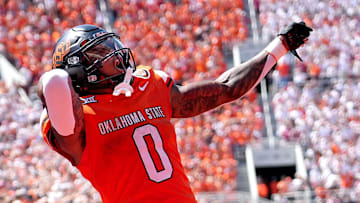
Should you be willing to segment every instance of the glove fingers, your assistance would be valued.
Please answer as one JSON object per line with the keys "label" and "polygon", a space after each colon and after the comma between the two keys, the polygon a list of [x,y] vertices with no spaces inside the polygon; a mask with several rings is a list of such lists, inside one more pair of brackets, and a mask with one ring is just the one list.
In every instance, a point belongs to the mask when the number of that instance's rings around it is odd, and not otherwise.
{"label": "glove fingers", "polygon": [[313,29],[305,25],[306,26],[303,26],[300,28],[299,29],[304,32],[311,33],[309,32],[313,31]]}
{"label": "glove fingers", "polygon": [[290,31],[289,34],[293,36],[293,37],[298,39],[299,40],[303,40],[308,37],[309,37],[310,33],[312,30],[313,29],[309,27],[303,22],[299,22],[301,23],[295,23],[291,24],[294,25],[289,27],[292,27],[288,30]]}
{"label": "glove fingers", "polygon": [[281,33],[279,34],[284,36],[286,40],[286,42],[290,50],[295,56],[299,58],[299,60],[302,60],[298,54],[297,55],[296,49],[298,48],[307,42],[310,35],[310,32],[314,30],[311,27],[307,26],[305,22],[299,22],[297,23],[293,23],[284,29]]}
{"label": "glove fingers", "polygon": [[309,27],[304,24],[296,24],[298,25],[294,26],[294,31],[298,31],[304,33],[308,33],[312,31],[312,28]]}

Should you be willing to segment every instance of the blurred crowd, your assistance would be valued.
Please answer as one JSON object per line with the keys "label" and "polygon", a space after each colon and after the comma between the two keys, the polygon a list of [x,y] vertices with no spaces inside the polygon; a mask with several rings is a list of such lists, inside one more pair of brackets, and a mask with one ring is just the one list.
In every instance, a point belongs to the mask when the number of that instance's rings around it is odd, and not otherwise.
{"label": "blurred crowd", "polygon": [[308,25],[314,29],[308,42],[312,46],[305,46],[299,49],[299,53],[306,63],[297,62],[295,70],[287,71],[289,75],[293,71],[292,79],[302,81],[293,77],[302,77],[304,73],[309,76],[317,78],[347,77],[360,76],[360,31],[359,27],[360,19],[360,4],[359,0],[333,0],[329,1],[317,0],[305,0],[301,1],[295,0],[286,0],[282,1],[268,0],[260,0],[260,12],[259,16],[262,27],[262,34],[265,40],[270,40],[284,27],[294,21],[298,22],[302,20]]}
{"label": "blurred crowd", "polygon": [[307,82],[304,87],[300,87],[290,82],[287,87],[278,91],[274,96],[273,101],[275,115],[278,125],[278,133],[284,138],[289,141],[295,141],[301,143],[305,149],[305,161],[309,176],[309,182],[311,187],[316,191],[321,192],[320,196],[327,199],[326,190],[341,189],[354,189],[351,198],[359,198],[360,184],[360,141],[359,137],[360,127],[360,113],[359,109],[360,93],[360,87],[358,79],[347,78],[338,80],[328,81],[324,85],[322,80],[312,80]]}
{"label": "blurred crowd", "polygon": [[[304,63],[292,60],[289,56],[283,58],[273,75],[273,79],[278,87],[275,92],[272,100],[272,104],[277,125],[277,134],[288,141],[295,141],[301,143],[305,150],[305,161],[308,172],[310,186],[315,192],[318,198],[330,200],[341,200],[345,202],[360,200],[360,138],[360,113],[359,109],[360,99],[359,73],[360,67],[360,0],[333,0],[329,1],[317,0],[305,0],[301,1],[291,0],[278,1],[270,0],[260,0],[260,19],[262,26],[262,33],[265,38],[271,39],[283,27],[293,21],[303,20],[315,30],[307,43],[312,46],[305,46],[298,51],[304,60]],[[333,190],[339,190],[348,189],[346,193],[339,194]]]}
{"label": "blurred crowd", "polygon": [[231,104],[225,105],[215,110],[190,119],[175,120],[175,125],[180,153],[186,172],[189,177],[192,188],[194,192],[223,191],[227,192],[236,190],[237,186],[236,180],[237,162],[234,158],[233,151],[234,145],[240,145],[244,146],[251,142],[258,142],[262,139],[264,124],[261,108],[257,102],[249,99],[250,97]]}
{"label": "blurred crowd", "polygon": [[304,191],[307,187],[307,183],[306,178],[303,177],[297,173],[295,173],[293,178],[290,176],[282,175],[282,176],[278,178],[279,177],[274,176],[268,179],[265,179],[259,176],[257,178],[257,185],[259,196],[261,197],[275,200],[275,202],[281,202],[281,197],[287,194],[299,191]]}
{"label": "blurred crowd", "polygon": [[51,202],[75,202],[79,203],[86,202],[99,202],[100,198],[89,183],[81,177],[80,173],[59,155],[52,151],[45,145],[43,140],[39,133],[40,130],[39,121],[42,105],[39,100],[35,100],[30,105],[18,94],[17,89],[7,90],[1,82],[0,107],[0,117],[1,121],[0,130],[0,202],[17,202],[21,203],[32,202],[40,202],[44,203]]}
{"label": "blurred crowd", "polygon": [[[243,8],[243,1],[235,0],[222,1],[216,0],[193,1],[195,0],[171,1],[154,0],[152,1],[125,1],[109,0],[108,5],[114,16],[114,28],[117,33],[121,33],[121,37],[126,44],[132,48],[138,63],[151,65],[154,69],[162,69],[169,73],[173,79],[179,82],[186,81],[192,78],[216,77],[227,68],[223,56],[224,46],[237,42],[244,41],[248,35],[247,18]],[[172,2],[180,2],[175,4]]]}
{"label": "blurred crowd", "polygon": [[[0,83],[0,124],[0,202],[100,202],[98,194],[70,163],[51,150],[43,141],[40,135],[39,119],[42,106],[35,92],[35,86],[41,74],[51,69],[52,59],[52,51],[56,41],[65,30],[78,24],[88,23],[103,26],[105,16],[100,10],[97,0],[80,1],[70,0],[18,0],[0,1],[0,53],[6,56],[22,74],[26,74],[28,81],[24,87],[7,87],[4,83]],[[211,79],[216,77],[227,68],[222,52],[227,45],[245,40],[248,34],[247,23],[242,1],[232,0],[224,4],[217,0],[203,1],[119,1],[107,0],[107,4],[114,31],[120,34],[123,42],[133,50],[137,64],[149,65],[156,69],[162,69],[169,73],[178,84],[205,79]],[[178,143],[185,169],[195,192],[216,191],[236,191],[236,162],[232,152],[234,145],[244,145],[262,138],[264,125],[262,111],[256,91],[252,91],[243,99],[231,104],[227,104],[211,112],[192,118],[173,121],[178,135]],[[18,92],[19,88],[24,88],[30,100]]]}
{"label": "blurred crowd", "polygon": [[31,71],[31,75],[35,82],[43,72],[51,69],[52,59],[52,52],[56,41],[67,28],[72,27],[79,24],[86,23],[102,25],[103,20],[103,16],[97,8],[97,2],[94,0],[79,1],[71,0],[60,1],[52,0],[23,0],[19,1],[13,0],[7,1],[0,1],[0,52],[10,56],[15,64],[19,68],[25,68]]}

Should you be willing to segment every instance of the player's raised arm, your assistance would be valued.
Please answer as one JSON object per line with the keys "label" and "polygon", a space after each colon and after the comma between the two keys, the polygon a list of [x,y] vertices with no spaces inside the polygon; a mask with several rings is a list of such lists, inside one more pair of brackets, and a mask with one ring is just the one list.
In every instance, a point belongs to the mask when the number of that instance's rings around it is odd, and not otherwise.
{"label": "player's raised arm", "polygon": [[54,69],[42,75],[38,85],[38,94],[46,108],[51,124],[51,128],[48,136],[52,145],[60,151],[66,153],[67,157],[71,157],[71,162],[76,165],[79,161],[82,154],[84,143],[84,123],[83,118],[84,116],[81,101],[78,95],[73,89],[70,78],[67,72],[61,69]]}
{"label": "player's raised arm", "polygon": [[222,104],[232,101],[241,97],[258,84],[274,66],[280,58],[290,51],[301,60],[295,50],[305,43],[312,29],[302,22],[300,23],[293,23],[285,29],[261,52],[246,62],[225,72],[214,81],[207,81],[192,83],[185,86],[173,86],[171,92],[171,98],[173,113],[173,117],[191,117],[214,108]]}

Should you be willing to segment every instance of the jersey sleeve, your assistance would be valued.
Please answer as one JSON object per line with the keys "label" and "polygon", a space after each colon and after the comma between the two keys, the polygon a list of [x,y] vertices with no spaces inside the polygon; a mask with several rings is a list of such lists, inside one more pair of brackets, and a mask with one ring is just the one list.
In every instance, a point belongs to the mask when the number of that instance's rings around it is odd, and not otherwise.
{"label": "jersey sleeve", "polygon": [[41,130],[41,134],[45,142],[50,146],[52,146],[50,140],[50,132],[51,124],[47,112],[46,108],[44,108],[41,114],[40,121]]}
{"label": "jersey sleeve", "polygon": [[168,74],[161,70],[154,70],[155,76],[155,77],[160,78],[161,78],[165,85],[169,88],[171,88],[171,87],[173,84],[174,83],[172,79]]}
{"label": "jersey sleeve", "polygon": [[140,65],[139,65],[133,75],[138,78],[145,79],[145,80],[149,79],[153,81],[159,85],[163,85],[167,87],[165,88],[171,89],[171,88],[174,83],[172,78],[165,72],[161,70],[155,70],[148,66]]}
{"label": "jersey sleeve", "polygon": [[71,156],[60,149],[54,136],[52,135],[51,130],[51,123],[46,108],[44,108],[41,115],[40,119],[41,133],[44,140],[46,144],[50,146],[52,149],[53,150],[65,157],[67,159],[74,165],[74,162]]}

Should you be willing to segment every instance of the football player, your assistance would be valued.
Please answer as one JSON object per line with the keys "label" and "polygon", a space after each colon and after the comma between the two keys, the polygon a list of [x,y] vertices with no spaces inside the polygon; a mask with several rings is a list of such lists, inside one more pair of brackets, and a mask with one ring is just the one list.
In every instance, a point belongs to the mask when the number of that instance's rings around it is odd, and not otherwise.
{"label": "football player", "polygon": [[181,162],[177,146],[175,131],[169,119],[192,117],[226,103],[240,98],[259,83],[283,55],[290,51],[297,55],[295,50],[306,42],[312,29],[302,23],[292,23],[272,41],[265,49],[248,61],[225,72],[215,80],[192,83],[184,86],[176,85],[166,73],[147,66],[136,66],[132,52],[122,44],[118,35],[93,25],[80,25],[66,31],[56,44],[53,56],[53,69],[42,75],[38,85],[38,94],[44,104],[44,108],[41,119],[42,134],[47,144],[71,162],[96,189],[105,203],[130,202],[196,202],[195,198]]}

